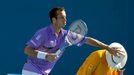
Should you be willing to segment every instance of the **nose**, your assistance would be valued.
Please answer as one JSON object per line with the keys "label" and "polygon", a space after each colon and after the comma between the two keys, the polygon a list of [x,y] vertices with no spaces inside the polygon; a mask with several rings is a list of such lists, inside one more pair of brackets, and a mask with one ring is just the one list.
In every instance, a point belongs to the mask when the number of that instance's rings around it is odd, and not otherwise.
{"label": "nose", "polygon": [[68,18],[64,17],[64,21],[67,21],[67,19]]}
{"label": "nose", "polygon": [[64,17],[64,21],[67,21],[66,17]]}

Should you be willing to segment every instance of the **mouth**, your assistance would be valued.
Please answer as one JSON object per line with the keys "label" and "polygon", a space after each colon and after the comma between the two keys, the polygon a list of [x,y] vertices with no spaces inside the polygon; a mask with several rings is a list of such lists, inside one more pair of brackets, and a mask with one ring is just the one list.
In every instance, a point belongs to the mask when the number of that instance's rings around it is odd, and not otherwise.
{"label": "mouth", "polygon": [[66,24],[66,22],[63,22],[64,27]]}
{"label": "mouth", "polygon": [[66,22],[64,22],[64,25],[66,25]]}

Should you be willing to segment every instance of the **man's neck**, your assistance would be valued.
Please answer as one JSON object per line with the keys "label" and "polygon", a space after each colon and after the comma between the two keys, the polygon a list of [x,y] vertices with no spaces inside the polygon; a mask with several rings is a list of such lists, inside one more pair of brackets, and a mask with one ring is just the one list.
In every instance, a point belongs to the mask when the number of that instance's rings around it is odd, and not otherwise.
{"label": "man's neck", "polygon": [[55,31],[57,35],[58,36],[61,30],[62,29],[57,26],[58,25],[53,25]]}

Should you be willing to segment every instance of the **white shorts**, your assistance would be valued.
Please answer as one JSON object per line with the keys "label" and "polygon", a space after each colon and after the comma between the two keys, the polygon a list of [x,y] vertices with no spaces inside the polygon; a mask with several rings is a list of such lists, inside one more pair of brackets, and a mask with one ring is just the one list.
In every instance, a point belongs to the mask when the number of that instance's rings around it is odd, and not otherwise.
{"label": "white shorts", "polygon": [[41,74],[34,72],[33,72],[26,70],[22,70],[22,75],[41,75]]}

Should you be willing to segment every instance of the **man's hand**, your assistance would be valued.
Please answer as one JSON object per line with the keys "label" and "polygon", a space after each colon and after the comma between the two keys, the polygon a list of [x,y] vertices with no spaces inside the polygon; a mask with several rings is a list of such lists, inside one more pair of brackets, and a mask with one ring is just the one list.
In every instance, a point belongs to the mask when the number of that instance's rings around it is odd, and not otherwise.
{"label": "man's hand", "polygon": [[50,62],[52,62],[57,59],[57,55],[54,53],[49,53],[46,55],[46,59]]}
{"label": "man's hand", "polygon": [[121,48],[120,47],[116,47],[108,46],[108,48],[107,48],[110,53],[115,56],[120,56],[118,54],[124,55],[124,52],[120,50]]}

